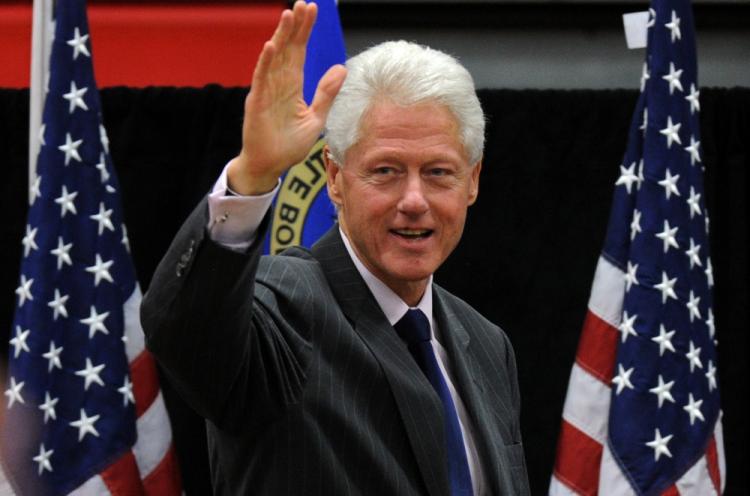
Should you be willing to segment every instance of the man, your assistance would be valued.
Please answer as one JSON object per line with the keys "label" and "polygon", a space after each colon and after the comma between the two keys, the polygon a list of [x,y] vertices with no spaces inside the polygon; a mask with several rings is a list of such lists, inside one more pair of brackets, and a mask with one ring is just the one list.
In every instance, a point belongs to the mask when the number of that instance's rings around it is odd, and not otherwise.
{"label": "man", "polygon": [[[468,208],[477,197],[484,128],[484,119],[468,72],[448,55],[403,41],[381,44],[348,61],[348,70],[336,65],[323,77],[310,107],[302,100],[302,73],[306,43],[317,12],[314,4],[296,3],[292,11],[284,11],[275,33],[261,53],[246,102],[242,152],[228,164],[212,191],[185,223],[156,272],[141,309],[148,345],[183,396],[207,420],[213,489],[222,494],[317,495],[412,495],[527,494],[528,485],[519,427],[519,397],[513,351],[504,333],[460,300],[432,283],[432,275],[459,242]],[[327,118],[327,189],[338,210],[338,224],[309,251],[295,248],[279,256],[259,257],[270,203],[286,168],[302,159],[319,135]]]}

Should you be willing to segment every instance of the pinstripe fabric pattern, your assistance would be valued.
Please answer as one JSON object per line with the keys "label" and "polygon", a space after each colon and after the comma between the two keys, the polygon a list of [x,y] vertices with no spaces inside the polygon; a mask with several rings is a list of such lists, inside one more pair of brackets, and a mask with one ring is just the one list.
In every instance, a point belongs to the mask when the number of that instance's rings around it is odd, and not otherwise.
{"label": "pinstripe fabric pattern", "polygon": [[[441,401],[381,311],[349,257],[336,229],[332,229],[311,250],[289,249],[283,256],[260,257],[257,243],[245,255],[227,251],[205,236],[206,206],[203,201],[183,226],[156,272],[142,307],[142,319],[148,346],[191,406],[207,419],[213,485],[217,494],[328,495],[417,495],[448,496]],[[456,375],[458,388],[474,423],[481,460],[493,494],[529,494],[518,421],[520,404],[513,351],[504,333],[460,300],[435,285],[435,315]],[[193,242],[195,255],[186,262],[183,255]],[[175,267],[181,260],[185,270],[178,276]]]}

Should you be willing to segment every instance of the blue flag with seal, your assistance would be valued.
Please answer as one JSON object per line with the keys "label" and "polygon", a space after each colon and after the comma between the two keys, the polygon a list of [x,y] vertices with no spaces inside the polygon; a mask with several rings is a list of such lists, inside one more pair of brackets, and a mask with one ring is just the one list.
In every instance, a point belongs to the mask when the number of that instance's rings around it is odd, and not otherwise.
{"label": "blue flag with seal", "polygon": [[[282,179],[282,184],[276,199],[271,227],[264,244],[264,254],[276,254],[291,246],[300,245],[309,247],[334,224],[336,216],[335,209],[328,196],[326,186],[326,176],[322,153],[325,141],[322,136],[312,148],[305,159],[291,168]],[[318,15],[308,43],[304,72],[304,84],[303,93],[305,101],[310,104],[320,79],[331,66],[345,63],[346,57],[342,31],[335,0],[317,0]]]}

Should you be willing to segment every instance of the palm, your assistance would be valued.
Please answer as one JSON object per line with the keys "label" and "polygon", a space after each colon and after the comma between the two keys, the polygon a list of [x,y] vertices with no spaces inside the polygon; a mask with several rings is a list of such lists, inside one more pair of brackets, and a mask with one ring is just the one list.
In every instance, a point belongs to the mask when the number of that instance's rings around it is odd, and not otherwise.
{"label": "palm", "polygon": [[305,103],[302,93],[304,62],[307,42],[316,16],[316,6],[299,1],[295,5],[293,11],[285,11],[271,40],[265,44],[255,69],[251,90],[245,101],[245,115],[243,127],[243,146],[242,151],[230,168],[230,181],[233,187],[240,187],[247,194],[265,189],[290,167],[304,158],[322,131],[327,113],[345,77],[346,71],[342,66],[334,66],[321,79],[313,101],[309,106]]}

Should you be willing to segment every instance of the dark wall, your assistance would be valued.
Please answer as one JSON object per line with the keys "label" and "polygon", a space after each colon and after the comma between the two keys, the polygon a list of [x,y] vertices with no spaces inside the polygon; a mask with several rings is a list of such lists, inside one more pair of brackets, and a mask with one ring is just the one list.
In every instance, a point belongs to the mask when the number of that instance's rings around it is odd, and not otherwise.
{"label": "dark wall", "polygon": [[[533,494],[544,494],[549,481],[565,392],[597,258],[603,240],[614,186],[637,93],[630,91],[488,91],[480,93],[488,118],[488,143],[477,204],[471,208],[465,234],[459,247],[437,275],[438,282],[466,300],[507,331],[516,349],[523,402],[522,423]],[[102,91],[104,116],[119,177],[132,250],[141,285],[147,288],[153,270],[181,222],[212,183],[227,160],[238,150],[242,103],[246,90],[209,87],[202,89],[151,88],[140,90],[113,88]],[[727,494],[747,494],[748,486],[742,467],[747,464],[748,429],[742,399],[748,392],[747,331],[750,327],[748,311],[748,170],[750,166],[750,89],[717,89],[701,91],[702,143],[706,174],[708,209],[712,217],[711,246],[715,272],[715,311],[719,349],[725,444],[729,472]],[[3,173],[0,194],[5,221],[0,227],[0,328],[6,337],[0,341],[0,356],[6,356],[17,282],[27,198],[28,92],[21,90],[0,90],[0,163]],[[170,391],[166,391],[188,494],[205,494],[209,491],[202,424]]]}

